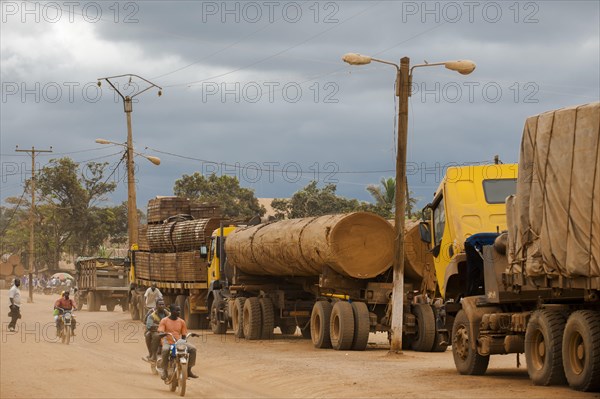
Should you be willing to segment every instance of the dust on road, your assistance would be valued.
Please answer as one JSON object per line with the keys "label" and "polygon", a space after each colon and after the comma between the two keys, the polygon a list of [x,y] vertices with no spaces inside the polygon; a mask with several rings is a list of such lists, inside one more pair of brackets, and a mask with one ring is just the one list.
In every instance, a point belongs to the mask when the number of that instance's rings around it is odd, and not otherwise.
{"label": "dust on road", "polygon": [[[385,337],[372,334],[369,349],[363,352],[319,350],[313,348],[310,341],[297,337],[284,338],[278,334],[270,341],[247,341],[235,339],[232,334],[218,336],[208,332],[196,331],[203,336],[191,339],[198,349],[198,361],[194,370],[201,378],[188,380],[186,397],[219,398],[295,398],[316,397],[339,398],[379,397],[494,398],[518,397],[537,398],[590,398],[596,395],[577,392],[564,387],[537,387],[530,384],[524,364],[517,370],[515,356],[492,356],[486,377],[459,376],[455,370],[451,350],[444,353],[421,353],[408,351],[401,355],[388,355]],[[140,359],[146,353],[142,324],[131,320],[128,313],[121,312],[119,307],[113,312],[77,312],[78,328],[73,342],[67,346],[56,339],[51,309],[56,296],[35,295],[34,303],[24,303],[17,333],[7,332],[8,299],[6,290],[2,290],[0,299],[2,334],[0,345],[0,398],[149,398],[178,397],[156,376],[151,374],[149,365]]]}

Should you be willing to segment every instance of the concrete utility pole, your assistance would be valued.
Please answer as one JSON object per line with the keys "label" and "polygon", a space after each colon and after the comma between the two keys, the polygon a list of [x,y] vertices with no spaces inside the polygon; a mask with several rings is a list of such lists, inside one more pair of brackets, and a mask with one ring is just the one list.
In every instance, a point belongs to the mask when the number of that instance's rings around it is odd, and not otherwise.
{"label": "concrete utility pole", "polygon": [[[138,244],[138,221],[134,171],[134,155],[132,135],[131,115],[132,111],[133,98],[154,87],[159,88],[158,95],[162,96],[162,88],[147,80],[137,75],[129,74],[124,75],[120,75],[98,79],[98,86],[101,86],[101,80],[105,80],[119,95],[123,101],[124,105],[124,112],[126,113],[127,127],[127,163],[128,185],[128,227],[129,249]],[[148,87],[131,95],[125,95],[109,80],[124,77],[129,77],[130,84],[133,76],[149,84]]]}
{"label": "concrete utility pole", "polygon": [[472,61],[464,60],[420,64],[410,67],[410,60],[407,56],[400,60],[400,65],[368,56],[352,53],[346,53],[341,60],[351,65],[364,65],[375,62],[391,65],[395,67],[397,72],[396,79],[396,95],[399,99],[398,133],[396,168],[395,205],[395,230],[396,236],[394,244],[392,307],[391,330],[392,334],[390,352],[402,353],[402,336],[404,289],[404,261],[405,221],[406,199],[408,195],[406,169],[408,122],[408,101],[411,94],[412,75],[414,68],[443,65],[448,69],[465,75],[469,74],[475,69],[475,65]]}
{"label": "concrete utility pole", "polygon": [[35,209],[35,153],[48,153],[52,152],[52,147],[48,150],[37,150],[32,146],[31,150],[19,150],[17,145],[15,152],[26,152],[31,154],[32,167],[31,190],[31,202],[29,219],[30,217],[30,232],[28,256],[29,270],[28,269],[29,291],[28,303],[33,302],[33,281],[32,276],[34,265],[34,227],[35,217],[34,213]]}

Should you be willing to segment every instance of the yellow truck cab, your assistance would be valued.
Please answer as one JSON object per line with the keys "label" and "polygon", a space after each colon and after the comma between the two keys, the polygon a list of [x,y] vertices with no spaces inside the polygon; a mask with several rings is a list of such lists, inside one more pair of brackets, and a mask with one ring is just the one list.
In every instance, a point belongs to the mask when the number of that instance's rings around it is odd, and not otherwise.
{"label": "yellow truck cab", "polygon": [[505,199],[516,192],[516,182],[518,171],[518,164],[492,164],[488,165],[449,167],[434,196],[434,200],[426,206],[430,211],[430,220],[422,224],[422,238],[430,243],[439,289],[446,302],[457,303],[469,291],[467,273],[465,246],[465,240],[474,234],[483,233],[497,233],[507,229]]}

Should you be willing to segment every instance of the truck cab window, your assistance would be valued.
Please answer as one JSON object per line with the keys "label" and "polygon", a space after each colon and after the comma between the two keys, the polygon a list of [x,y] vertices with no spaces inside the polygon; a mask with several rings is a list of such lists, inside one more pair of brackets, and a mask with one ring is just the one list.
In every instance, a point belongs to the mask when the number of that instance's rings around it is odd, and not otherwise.
{"label": "truck cab window", "polygon": [[434,247],[440,245],[441,243],[444,231],[446,218],[445,217],[445,211],[443,198],[442,196],[438,202],[434,205],[433,210],[433,216],[434,238]]}

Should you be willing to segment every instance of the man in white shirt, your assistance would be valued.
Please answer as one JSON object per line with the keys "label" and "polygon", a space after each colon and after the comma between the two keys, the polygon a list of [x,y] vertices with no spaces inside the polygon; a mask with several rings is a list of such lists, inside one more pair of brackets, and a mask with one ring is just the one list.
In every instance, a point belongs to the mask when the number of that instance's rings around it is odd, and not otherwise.
{"label": "man in white shirt", "polygon": [[14,285],[9,289],[10,310],[9,314],[11,318],[11,320],[8,326],[8,331],[15,331],[16,322],[21,316],[20,312],[21,300],[21,296],[19,288],[20,284],[21,284],[20,279],[16,278],[14,281]]}
{"label": "man in white shirt", "polygon": [[162,299],[163,297],[162,293],[157,289],[156,284],[152,284],[150,288],[147,289],[144,295],[145,301],[145,305],[147,309],[151,309],[156,307],[156,302],[158,299]]}

